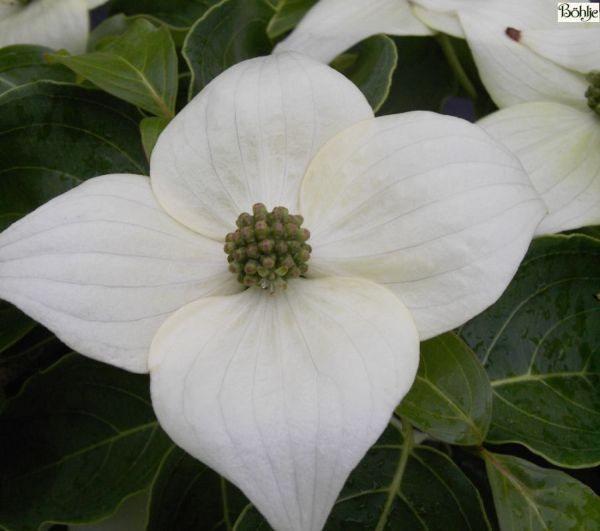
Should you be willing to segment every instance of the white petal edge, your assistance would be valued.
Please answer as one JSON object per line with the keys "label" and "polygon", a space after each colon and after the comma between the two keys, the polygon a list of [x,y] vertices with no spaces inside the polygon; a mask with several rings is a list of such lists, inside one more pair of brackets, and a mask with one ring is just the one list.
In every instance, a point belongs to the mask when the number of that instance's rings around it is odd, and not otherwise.
{"label": "white petal edge", "polygon": [[437,31],[459,38],[465,38],[458,16],[453,12],[446,12],[434,11],[427,9],[415,4],[413,8],[414,14],[425,24],[429,27]]}
{"label": "white petal edge", "polygon": [[311,275],[343,275],[367,278],[383,284],[400,298],[414,317],[422,340],[455,328],[482,311],[497,299],[509,283],[526,251],[537,225],[545,213],[545,208],[516,157],[478,127],[460,119],[424,112],[413,112],[365,121],[339,134],[327,144],[314,160],[303,183],[300,211],[312,235],[310,242],[313,248],[309,271]]}
{"label": "white petal edge", "polygon": [[385,428],[394,409],[411,386],[418,366],[418,336],[410,314],[392,293],[377,285],[360,279],[326,278],[292,281],[287,291],[273,295],[254,288],[236,296],[206,299],[185,307],[162,326],[152,345],[150,358],[152,401],[160,423],[177,444],[240,487],[276,530],[293,531],[320,531],[348,475]]}
{"label": "white petal edge", "polygon": [[147,358],[152,338],[162,323],[174,312],[186,304],[204,296],[239,292],[235,276],[228,272],[222,245],[193,233],[170,218],[158,205],[152,193],[148,178],[131,175],[110,175],[92,179],[47,203],[0,234],[0,297],[12,303],[51,330],[64,342],[76,351],[93,358],[135,372],[147,372]]}
{"label": "white petal edge", "polygon": [[505,33],[508,27],[523,31],[528,28],[517,24],[529,24],[529,19],[525,17],[518,18],[518,9],[514,8],[514,16],[510,5],[494,2],[494,6],[459,12],[459,18],[471,50],[483,83],[497,105],[502,108],[529,101],[547,100],[560,102],[584,108],[586,104],[584,95],[588,85],[583,75],[566,69],[547,58],[541,56],[521,42],[515,41]]}
{"label": "white petal edge", "polygon": [[564,67],[584,73],[600,69],[600,23],[590,23],[572,24],[562,23],[551,29],[540,29],[524,30],[521,35],[521,42],[542,56],[547,58]]}
{"label": "white petal edge", "polygon": [[159,201],[171,215],[189,227],[211,238],[222,238],[235,227],[235,221],[240,213],[251,210],[252,203],[262,202],[269,208],[281,205],[293,210],[297,207],[300,182],[313,156],[325,141],[350,124],[374,116],[370,106],[358,88],[335,70],[299,54],[282,53],[276,55],[248,60],[231,67],[213,81],[174,119],[160,136],[152,154],[150,170],[153,188]]}
{"label": "white petal edge", "polygon": [[86,47],[89,28],[88,11],[86,3],[81,0],[38,0],[0,20],[0,47],[16,44],[33,44],[46,46],[53,49],[65,48],[70,52],[75,54],[84,52]]}
{"label": "white petal edge", "polygon": [[539,102],[517,105],[494,113],[478,122],[488,133],[502,142],[520,158],[534,185],[543,198],[549,210],[548,214],[539,225],[536,234],[548,234],[600,223],[600,118],[590,111],[582,111],[559,103]]}
{"label": "white petal edge", "polygon": [[320,0],[305,16],[290,35],[276,46],[274,52],[293,51],[302,53],[327,64],[341,53],[366,38],[381,33],[396,35],[430,35],[431,31],[413,14],[409,3],[405,0]]}

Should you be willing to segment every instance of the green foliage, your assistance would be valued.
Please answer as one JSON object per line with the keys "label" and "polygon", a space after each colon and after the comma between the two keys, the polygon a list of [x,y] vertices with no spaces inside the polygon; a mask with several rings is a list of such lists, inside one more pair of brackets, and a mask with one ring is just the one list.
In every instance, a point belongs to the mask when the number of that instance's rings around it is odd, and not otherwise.
{"label": "green foliage", "polygon": [[87,48],[89,52],[96,51],[100,49],[113,39],[125,33],[135,21],[135,17],[127,17],[121,13],[104,20],[90,32],[88,39],[88,44]]}
{"label": "green foliage", "polygon": [[223,531],[230,529],[232,524],[248,504],[248,501],[241,492],[210,469],[178,448],[173,447],[162,463],[152,487],[147,531],[163,531],[167,529],[187,530],[204,529]]}
{"label": "green foliage", "polygon": [[[0,300],[0,323],[2,323],[0,330],[0,354],[10,347],[26,335],[31,330],[35,327],[36,323],[13,306]],[[3,380],[0,377],[0,386]]]}
{"label": "green foliage", "polygon": [[472,54],[467,43],[464,39],[459,39],[442,34],[437,37],[438,42],[457,78],[459,84],[458,95],[467,97],[473,100],[476,118],[481,118],[497,110],[497,107],[490,97],[481,80]]}
{"label": "green foliage", "polygon": [[21,394],[8,401],[0,421],[0,439],[4,443],[0,458],[0,524],[11,529],[27,530],[36,529],[44,522],[88,522],[111,514],[128,495],[147,487],[170,442],[158,426],[150,404],[147,377],[136,375],[74,355],[65,358],[45,373],[31,379]]}
{"label": "green foliage", "polygon": [[0,152],[0,230],[55,196],[66,191],[89,177],[112,173],[147,173],[147,165],[138,132],[139,115],[132,107],[107,95],[67,84],[39,81],[13,89],[0,96],[0,136],[3,148]]}
{"label": "green foliage", "polygon": [[174,28],[188,28],[211,7],[219,2],[219,0],[112,0],[110,7],[110,12],[115,14],[122,13],[129,15],[135,15],[142,14],[151,16],[165,23]]}
{"label": "green foliage", "polygon": [[484,455],[501,529],[516,531],[574,530],[572,531],[595,530],[600,526],[600,503],[594,492],[563,472],[539,467],[519,458],[485,452]]}
{"label": "green foliage", "polygon": [[440,112],[447,98],[457,93],[458,87],[458,81],[441,48],[433,37],[394,37],[398,52],[398,65],[392,78],[392,87],[388,98],[378,113],[382,115],[418,110],[428,110]]}
{"label": "green foliage", "polygon": [[189,32],[184,44],[182,52],[192,73],[189,96],[190,99],[219,74],[232,65],[246,59],[270,53],[272,46],[266,32],[267,25],[273,14],[273,7],[265,0],[223,0],[206,12],[204,16],[196,22]]}
{"label": "green foliage", "polygon": [[600,303],[596,295],[600,290],[600,241],[575,235],[546,237],[535,240],[517,275],[501,299],[492,307],[462,328],[462,335],[480,357],[489,375],[494,392],[492,424],[487,438],[489,442],[519,442],[552,462],[571,467],[593,466],[600,462],[600,359],[597,354],[600,341]]}
{"label": "green foliage", "polygon": [[168,119],[161,117],[146,117],[140,123],[140,131],[144,150],[149,161],[153,149],[160,134],[164,128],[168,125],[169,121]]}
{"label": "green foliage", "polygon": [[53,61],[63,64],[108,93],[135,105],[155,115],[167,118],[174,117],[178,78],[176,50],[169,31],[166,27],[156,27],[146,19],[136,19],[122,35],[108,40],[100,45],[97,51],[80,56],[52,55]]}
{"label": "green foliage", "polygon": [[492,412],[492,391],[486,372],[472,350],[465,345],[455,334],[449,333],[422,343],[420,364],[416,380],[407,396],[403,400],[398,410],[399,414],[407,418],[417,427],[435,438],[452,444],[465,445],[477,445],[482,443],[488,430]]}
{"label": "green foliage", "polygon": [[267,33],[271,39],[276,39],[294,28],[301,19],[311,7],[317,3],[317,0],[282,0],[277,4],[276,12],[270,21],[267,28]]}
{"label": "green foliage", "polygon": [[[341,65],[338,69],[356,85],[364,94],[374,111],[378,111],[388,97],[392,81],[392,76],[397,65],[398,56],[395,44],[390,38],[384,35],[379,35],[367,39],[355,47],[351,52],[340,57]],[[344,62],[344,58],[350,59]]]}
{"label": "green foliage", "polygon": [[[396,413],[406,420],[401,437],[397,419],[364,458],[345,485],[325,528],[330,531],[461,530],[485,531],[496,527],[494,512],[483,507],[482,494],[490,510],[493,500],[500,530],[597,530],[600,520],[598,496],[572,475],[599,486],[591,471],[567,473],[530,464],[524,446],[555,465],[571,469],[600,465],[600,267],[600,228],[588,227],[569,235],[536,239],[511,285],[497,303],[457,331],[423,342],[417,380]],[[112,0],[107,8],[113,15],[91,33],[87,55],[56,55],[39,46],[8,46],[0,51],[0,231],[52,198],[93,176],[114,173],[147,174],[149,157],[160,133],[176,112],[226,68],[243,60],[272,52],[273,43],[290,31],[317,0]],[[237,488],[171,443],[159,428],[150,404],[147,379],[71,354],[53,335],[13,307],[0,300],[0,527],[13,531],[37,530],[45,522],[87,523],[109,516],[126,500],[144,488],[150,491],[147,530],[267,531],[271,528]],[[446,36],[390,38],[381,34],[363,41],[334,61],[334,66],[356,84],[379,115],[416,110],[441,111],[451,96],[470,97],[479,118],[496,109],[482,83],[466,41]],[[419,446],[412,442],[412,424],[432,439]],[[492,453],[485,446],[512,442],[520,444],[500,448],[511,455]]]}
{"label": "green foliage", "polygon": [[[0,352],[0,387],[4,387],[6,396],[14,396],[21,390],[23,385],[29,378],[45,368],[49,367],[55,363],[63,356],[70,353],[69,349],[61,343],[52,333],[40,326],[33,326],[11,346]],[[10,310],[17,312],[16,308],[10,306]],[[0,320],[6,316],[0,312]],[[20,312],[18,317],[26,318]],[[11,324],[10,320],[1,322]],[[2,303],[2,308],[7,303]]]}
{"label": "green foliage", "polygon": [[[482,531],[490,528],[479,494],[470,481],[446,455],[430,447],[406,444],[398,431],[390,427],[368,453],[351,475],[337,501],[325,527],[325,531],[404,530],[435,530],[448,529]],[[257,529],[270,529],[254,509],[246,509],[235,522],[235,531],[253,531]]]}
{"label": "green foliage", "polygon": [[44,57],[50,50],[44,47],[27,45],[15,45],[0,49],[0,95],[7,91],[24,84],[40,80],[49,80],[67,82],[74,82],[75,75],[62,65],[48,63]]}

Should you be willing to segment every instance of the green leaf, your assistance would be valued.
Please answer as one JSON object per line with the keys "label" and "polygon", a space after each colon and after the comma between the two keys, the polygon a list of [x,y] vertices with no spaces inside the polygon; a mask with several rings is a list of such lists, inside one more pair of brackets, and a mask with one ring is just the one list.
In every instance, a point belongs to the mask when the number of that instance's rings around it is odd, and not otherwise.
{"label": "green leaf", "polygon": [[435,438],[452,444],[465,445],[477,445],[483,442],[490,423],[492,411],[492,390],[486,373],[473,351],[459,338],[451,332],[425,342],[421,344],[421,355],[418,373],[414,384],[398,409],[400,415],[407,418],[417,427]]}
{"label": "green leaf", "polygon": [[139,115],[134,108],[107,95],[71,85],[48,82],[37,82],[16,88],[0,96],[0,207],[0,230],[55,196],[66,191],[89,177],[112,173],[147,173],[147,164],[139,136]]}
{"label": "green leaf", "polygon": [[19,393],[24,383],[32,376],[56,363],[61,357],[72,352],[52,334],[41,326],[36,326],[10,347],[0,352],[0,387],[4,387],[7,396],[13,396]]}
{"label": "green leaf", "polygon": [[141,18],[133,21],[125,33],[106,42],[98,51],[78,56],[52,55],[53,60],[70,68],[81,76],[107,92],[155,115],[170,118],[174,116],[178,82],[177,57],[174,44],[168,29],[164,26],[157,28],[149,21]]}
{"label": "green leaf", "polygon": [[475,62],[471,51],[466,40],[453,37],[447,35],[439,34],[436,38],[446,56],[449,65],[455,73],[459,86],[458,95],[469,97],[473,101],[475,114],[477,119],[481,118],[499,109],[492,100],[481,80],[477,66]]}
{"label": "green leaf", "polygon": [[600,225],[596,225],[592,226],[583,227],[569,232],[571,233],[582,234],[588,236],[597,240],[600,240]]}
{"label": "green leaf", "polygon": [[399,68],[396,69],[392,78],[392,86],[389,97],[378,114],[392,114],[416,110],[429,110],[439,112],[447,98],[456,94],[458,87],[458,82],[454,73],[448,64],[444,54],[436,40],[431,37],[395,37],[394,41],[397,47]]}
{"label": "green leaf", "polygon": [[127,15],[148,15],[167,24],[171,27],[181,29],[188,28],[211,7],[221,0],[112,0],[110,7],[110,13],[113,14],[123,13]]}
{"label": "green leaf", "polygon": [[[15,307],[3,301],[0,301],[0,323],[2,323],[0,330],[0,354],[22,338],[37,325],[35,322]],[[0,376],[0,385],[2,385],[2,379]]]}
{"label": "green leaf", "polygon": [[[335,505],[324,529],[329,531],[401,530],[405,531],[440,530],[463,530],[482,531],[490,528],[479,494],[473,485],[457,466],[444,454],[430,447],[406,445],[395,428],[389,428],[352,473]],[[234,531],[255,531],[271,529],[253,507],[247,507],[235,522]]]}
{"label": "green leaf", "polygon": [[145,531],[163,531],[167,529],[188,530],[204,529],[216,531],[230,529],[231,524],[248,504],[248,501],[239,490],[203,464],[174,446],[162,463],[152,486],[148,525]]}
{"label": "green leaf", "polygon": [[534,531],[559,530],[588,531],[597,530],[600,523],[600,501],[593,491],[561,471],[541,468],[529,462],[512,456],[493,454],[489,452],[483,452],[501,529],[513,531]]}
{"label": "green leaf", "polygon": [[511,285],[497,303],[463,327],[462,334],[481,359],[489,375],[494,393],[492,422],[487,440],[494,443],[519,442],[554,463],[572,467],[592,466],[600,463],[600,339],[600,258],[600,241],[584,236],[550,236],[535,240]]}
{"label": "green leaf", "polygon": [[277,6],[276,11],[269,23],[267,29],[267,33],[270,38],[274,39],[293,29],[303,17],[309,9],[317,3],[317,0],[281,0]]}
{"label": "green leaf", "polygon": [[378,111],[385,101],[389,94],[392,81],[392,77],[397,65],[398,55],[394,41],[385,35],[378,35],[363,41],[350,51],[357,56],[351,64],[339,70],[345,75],[361,90],[369,102],[374,111]]}
{"label": "green leaf", "polygon": [[269,54],[273,46],[266,34],[266,27],[273,13],[273,7],[265,0],[223,0],[205,13],[205,15],[194,24],[187,36],[182,51],[192,73],[189,97],[190,99],[218,75],[229,67],[248,58]]}
{"label": "green leaf", "polygon": [[8,402],[0,420],[0,440],[4,441],[0,457],[0,525],[25,531],[36,529],[45,522],[83,523],[111,515],[126,497],[143,489],[149,484],[163,456],[172,444],[159,428],[150,403],[147,376],[136,375],[73,354],[62,360],[50,369],[29,380],[22,393]]}
{"label": "green leaf", "polygon": [[107,45],[109,42],[122,35],[130,29],[135,20],[134,18],[126,17],[122,13],[108,18],[104,20],[89,33],[87,51],[96,51]]}
{"label": "green leaf", "polygon": [[168,119],[160,117],[147,117],[142,120],[140,124],[140,131],[144,150],[149,161],[153,149],[160,134],[169,123]]}
{"label": "green leaf", "polygon": [[74,81],[75,77],[70,70],[61,65],[48,63],[44,57],[50,50],[44,47],[28,45],[17,45],[0,48],[0,95],[9,90],[24,84],[40,80],[50,80],[68,82]]}

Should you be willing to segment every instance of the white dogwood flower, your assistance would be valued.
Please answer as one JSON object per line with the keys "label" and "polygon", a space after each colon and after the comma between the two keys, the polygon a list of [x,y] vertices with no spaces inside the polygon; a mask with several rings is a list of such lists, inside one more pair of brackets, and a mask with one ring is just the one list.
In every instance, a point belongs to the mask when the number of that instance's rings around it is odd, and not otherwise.
{"label": "white dogwood flower", "polygon": [[558,23],[557,18],[557,2],[553,0],[529,0],[525,2],[518,0],[414,0],[414,13],[433,29],[467,39],[483,83],[494,101],[500,108],[529,101],[555,101],[583,108],[582,96],[588,86],[584,76],[597,67],[600,54],[600,25],[592,23]]}
{"label": "white dogwood flower", "polygon": [[89,19],[88,10],[106,2],[106,0],[0,0],[0,47],[16,44],[32,44],[45,46],[54,49],[65,49],[74,54],[85,52],[89,28]]}
{"label": "white dogwood flower", "polygon": [[[600,128],[598,115],[590,111],[585,95],[589,85],[585,75],[600,68],[600,23],[557,23],[557,3],[552,0],[396,0],[372,3],[367,0],[320,0],[287,39],[280,43],[277,50],[294,50],[311,54],[327,62],[368,34],[361,33],[363,12],[369,12],[368,33],[407,34],[416,17],[431,29],[467,39],[483,83],[498,107],[510,107],[483,120],[480,124],[518,155],[549,210],[549,214],[539,226],[538,235],[600,223]],[[402,31],[390,30],[391,12],[406,22],[394,22]],[[539,102],[516,107],[511,106],[526,102]]]}
{"label": "white dogwood flower", "polygon": [[586,87],[585,74],[597,67],[600,54],[600,25],[592,23],[569,24],[557,22],[557,2],[553,0],[380,0],[320,0],[307,14],[290,36],[278,45],[277,51],[296,51],[310,55],[319,60],[327,62],[362,39],[377,33],[386,33],[394,35],[427,35],[427,28],[467,39],[484,85],[498,106],[503,107],[527,101],[550,100],[579,106]]}
{"label": "white dogwood flower", "polygon": [[413,14],[411,6],[407,0],[320,0],[306,14],[291,34],[275,47],[275,52],[294,51],[302,53],[322,62],[329,63],[338,55],[362,40],[380,33],[395,35],[431,35],[433,32]]}
{"label": "white dogwood flower", "polygon": [[[524,103],[499,110],[479,121],[480,125],[514,152],[520,159],[534,184],[547,206],[549,212],[537,229],[537,234],[548,234],[600,223],[600,74],[590,75],[590,87],[587,92],[589,105],[587,109],[554,101]],[[586,103],[582,93],[581,103]]]}
{"label": "white dogwood flower", "polygon": [[508,285],[545,210],[518,160],[480,128],[459,119],[421,112],[375,118],[363,94],[342,75],[322,64],[296,54],[281,54],[241,62],[212,81],[164,130],[152,154],[150,176],[112,175],[94,178],[41,207],[0,234],[0,295],[45,325],[78,352],[129,370],[150,373],[153,405],[162,426],[177,444],[239,486],[277,530],[312,531],[321,529],[346,478],[385,427],[394,408],[411,386],[418,366],[418,341],[456,327],[494,302]]}

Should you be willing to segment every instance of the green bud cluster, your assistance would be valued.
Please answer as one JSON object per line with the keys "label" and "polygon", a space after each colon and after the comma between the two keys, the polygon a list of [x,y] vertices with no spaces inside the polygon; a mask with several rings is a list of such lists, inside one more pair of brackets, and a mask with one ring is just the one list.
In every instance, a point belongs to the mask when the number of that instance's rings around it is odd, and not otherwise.
{"label": "green bud cluster", "polygon": [[288,280],[304,275],[308,269],[307,263],[310,258],[311,248],[306,242],[310,236],[310,232],[302,226],[304,220],[302,216],[290,214],[286,207],[275,207],[270,213],[262,203],[253,205],[253,214],[243,213],[236,220],[237,230],[226,235],[224,250],[228,256],[229,270],[237,276],[239,282],[248,287],[255,286],[270,290],[272,294],[276,289],[286,289]]}
{"label": "green bud cluster", "polygon": [[600,115],[600,71],[593,71],[586,77],[591,83],[585,94],[588,100],[588,105],[596,114]]}

